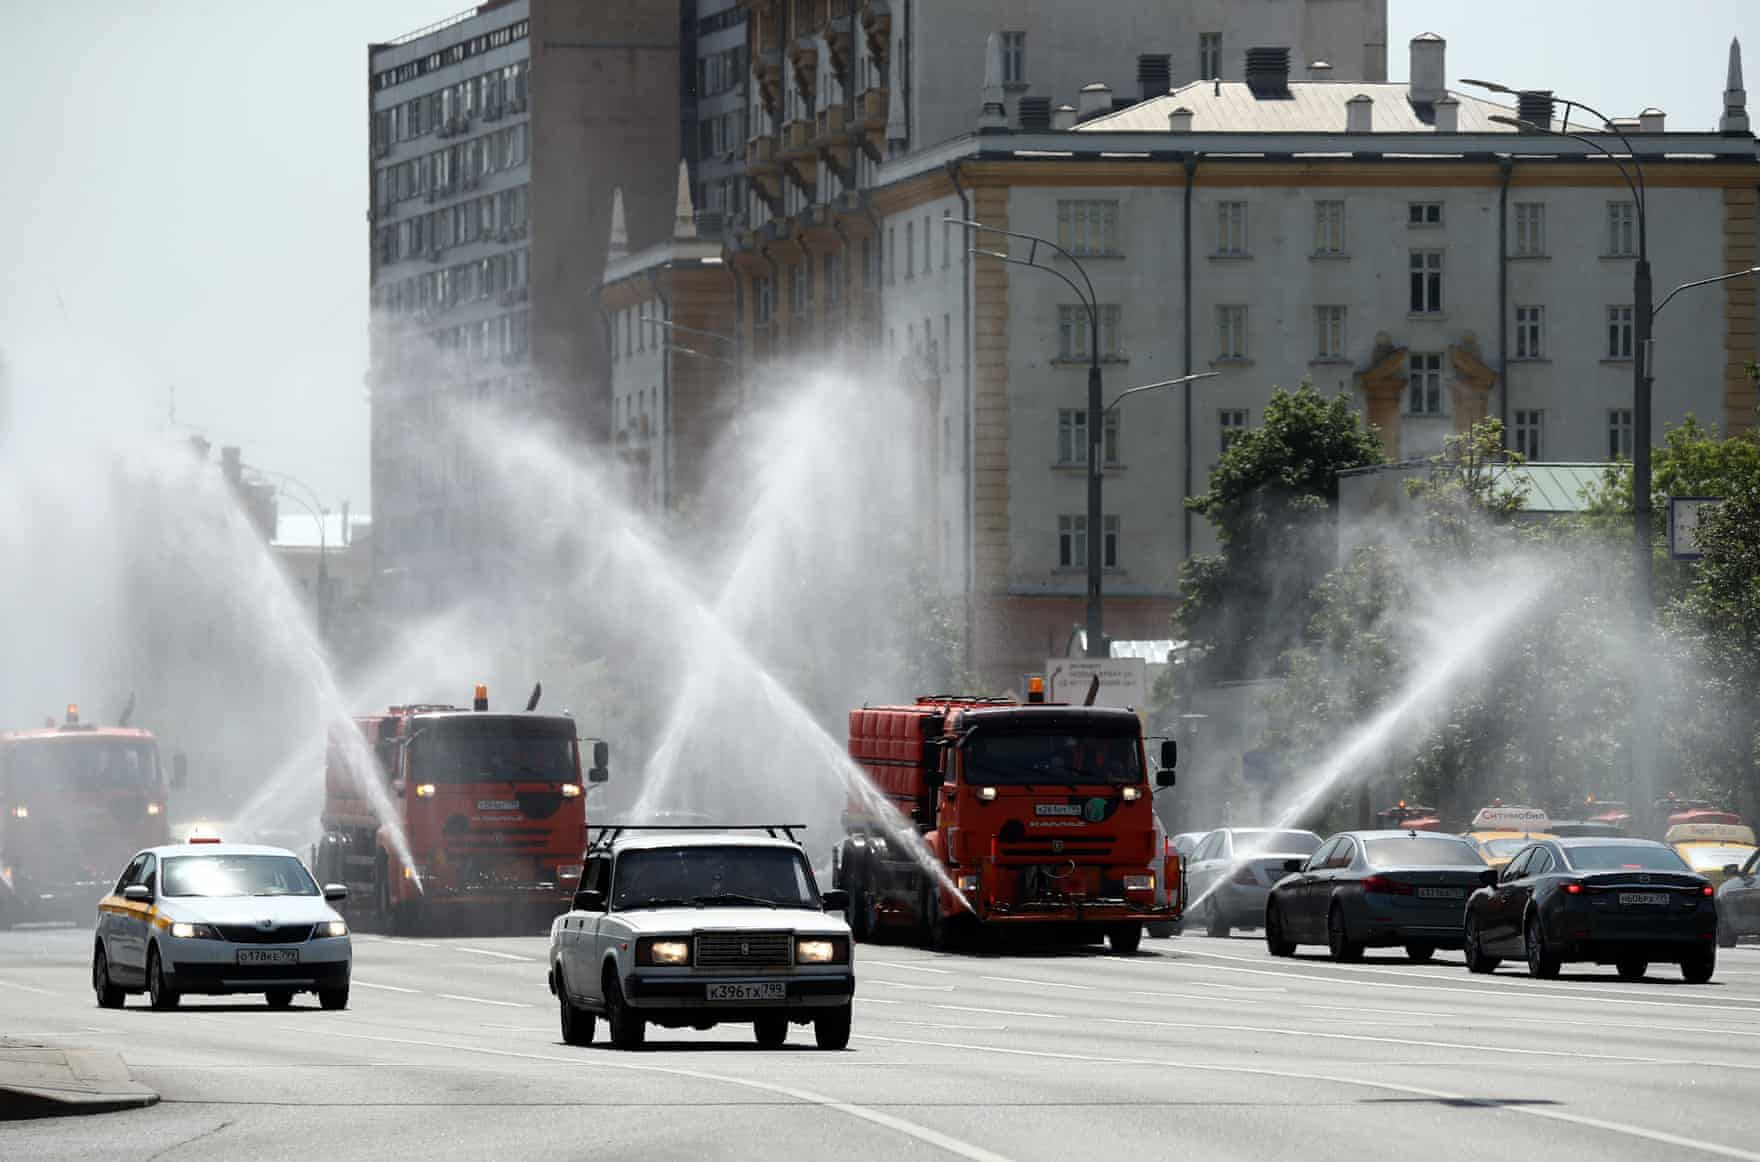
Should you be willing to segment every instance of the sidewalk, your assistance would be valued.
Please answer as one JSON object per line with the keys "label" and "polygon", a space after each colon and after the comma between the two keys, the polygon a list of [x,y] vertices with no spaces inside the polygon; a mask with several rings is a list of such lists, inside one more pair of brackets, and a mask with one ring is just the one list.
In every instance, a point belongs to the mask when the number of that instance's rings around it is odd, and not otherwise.
{"label": "sidewalk", "polygon": [[30,1118],[107,1112],[143,1107],[158,1102],[159,1094],[133,1080],[127,1067],[117,1053],[101,1050],[60,1047],[16,1038],[0,1037],[0,1121]]}

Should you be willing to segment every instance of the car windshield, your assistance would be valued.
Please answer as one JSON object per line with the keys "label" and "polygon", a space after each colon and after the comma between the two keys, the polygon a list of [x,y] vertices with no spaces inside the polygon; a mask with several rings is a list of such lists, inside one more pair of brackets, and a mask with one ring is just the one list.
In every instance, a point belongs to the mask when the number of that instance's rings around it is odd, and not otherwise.
{"label": "car windshield", "polygon": [[1143,781],[1138,740],[1131,734],[1084,734],[1056,730],[1031,732],[978,731],[968,745],[966,771],[968,782],[984,785],[1135,785]]}
{"label": "car windshield", "polygon": [[576,778],[574,725],[566,720],[501,716],[460,716],[433,720],[411,739],[410,769],[412,782],[450,784],[512,779],[556,783],[573,782]]}
{"label": "car windshield", "polygon": [[1237,858],[1252,857],[1266,853],[1310,855],[1318,849],[1321,842],[1320,837],[1310,832],[1300,831],[1235,831],[1234,836],[1234,853]]}
{"label": "car windshield", "polygon": [[148,741],[89,735],[72,735],[61,737],[24,740],[11,745],[10,766],[12,785],[16,790],[47,788],[87,791],[114,789],[156,789],[161,782],[155,745]]}
{"label": "car windshield", "polygon": [[1524,836],[1502,838],[1484,841],[1482,845],[1486,853],[1489,857],[1501,859],[1511,859],[1532,841]]}
{"label": "car windshield", "polygon": [[1464,867],[1485,866],[1484,861],[1473,847],[1465,841],[1445,836],[1405,836],[1368,840],[1364,842],[1366,860],[1370,866],[1378,868],[1457,866]]}
{"label": "car windshield", "polygon": [[749,905],[817,908],[810,874],[800,853],[788,847],[692,846],[687,847],[625,851],[617,858],[611,904],[616,911],[661,906]]}
{"label": "car windshield", "polygon": [[1566,849],[1567,860],[1574,869],[1586,871],[1623,870],[1683,872],[1692,870],[1672,849],[1659,845],[1620,844],[1573,847]]}
{"label": "car windshield", "polygon": [[170,897],[210,897],[315,896],[320,894],[316,883],[297,858],[289,855],[241,855],[176,856],[164,860],[161,875],[163,894]]}

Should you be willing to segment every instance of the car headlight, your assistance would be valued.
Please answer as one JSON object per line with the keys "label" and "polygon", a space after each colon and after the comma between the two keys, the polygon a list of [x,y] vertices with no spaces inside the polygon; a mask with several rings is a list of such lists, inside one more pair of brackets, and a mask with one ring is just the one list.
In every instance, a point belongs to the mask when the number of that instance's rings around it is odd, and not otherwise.
{"label": "car headlight", "polygon": [[430,783],[424,783],[416,786],[415,793],[417,797],[426,798],[430,798],[434,796],[436,792],[435,785]]}
{"label": "car headlight", "polygon": [[181,939],[220,939],[219,933],[210,925],[202,923],[175,922],[170,925],[170,933],[173,937]]}
{"label": "car headlight", "polygon": [[1134,786],[1127,786],[1122,789],[1121,797],[1124,802],[1131,802],[1139,800],[1141,796],[1141,788]]}
{"label": "car headlight", "polygon": [[1126,891],[1153,891],[1155,887],[1155,878],[1153,874],[1146,875],[1128,875],[1123,877],[1123,886]]}
{"label": "car headlight", "polygon": [[656,966],[685,966],[691,962],[689,939],[681,937],[648,937],[640,940],[637,945],[637,964]]}
{"label": "car headlight", "polygon": [[847,963],[849,951],[847,940],[837,937],[804,937],[796,940],[796,963],[801,964],[832,964]]}
{"label": "car headlight", "polygon": [[340,920],[320,921],[314,928],[314,938],[325,938],[342,937],[348,935],[348,928],[346,922]]}
{"label": "car headlight", "polygon": [[29,817],[29,811],[27,806],[21,804],[14,806],[11,810],[11,814],[18,819],[25,819]]}
{"label": "car headlight", "polygon": [[560,792],[564,798],[573,798],[578,797],[582,794],[582,789],[580,785],[575,783],[565,783],[560,786]]}

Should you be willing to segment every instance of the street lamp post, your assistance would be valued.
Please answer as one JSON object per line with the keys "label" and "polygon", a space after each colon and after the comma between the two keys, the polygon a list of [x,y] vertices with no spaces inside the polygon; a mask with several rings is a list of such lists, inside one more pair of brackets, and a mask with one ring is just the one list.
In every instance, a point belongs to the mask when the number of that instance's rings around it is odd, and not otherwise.
{"label": "street lamp post", "polygon": [[[974,220],[954,219],[963,228],[1019,239],[1030,243],[1026,258],[1017,258],[1004,251],[970,248],[972,254],[1047,272],[1063,280],[1076,294],[1088,318],[1090,356],[1088,382],[1087,434],[1086,615],[1087,657],[1106,658],[1110,650],[1104,634],[1102,582],[1103,570],[1103,432],[1105,415],[1128,395],[1157,388],[1178,385],[1219,374],[1208,371],[1130,389],[1117,396],[1110,405],[1104,405],[1100,345],[1100,321],[1096,294],[1084,267],[1068,250],[1047,239],[1027,233],[996,228]],[[1081,279],[1081,286],[1059,269],[1039,261],[1042,246],[1069,262]]]}
{"label": "street lamp post", "polygon": [[[289,498],[308,510],[316,522],[320,544],[317,565],[315,607],[318,630],[322,634],[325,620],[324,613],[326,598],[327,519],[328,511],[314,488],[290,474],[245,464],[252,471],[275,478],[281,482],[276,495]],[[289,492],[289,484],[298,486],[308,497],[309,501]],[[347,533],[344,529],[345,541]]]}

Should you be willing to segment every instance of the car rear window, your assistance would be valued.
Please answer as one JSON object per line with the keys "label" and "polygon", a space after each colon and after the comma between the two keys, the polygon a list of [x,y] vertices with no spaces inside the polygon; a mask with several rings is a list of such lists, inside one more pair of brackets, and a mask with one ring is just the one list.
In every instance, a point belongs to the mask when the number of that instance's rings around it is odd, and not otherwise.
{"label": "car rear window", "polygon": [[1319,849],[1321,838],[1310,831],[1267,831],[1263,832],[1235,832],[1235,855],[1240,856],[1252,856],[1265,853],[1310,855]]}
{"label": "car rear window", "polygon": [[1584,871],[1631,870],[1681,872],[1692,870],[1673,850],[1659,845],[1601,845],[1566,848],[1567,859],[1574,869]]}
{"label": "car rear window", "polygon": [[1452,866],[1485,866],[1484,861],[1466,841],[1442,836],[1406,836],[1365,840],[1365,857],[1370,866],[1380,868]]}

